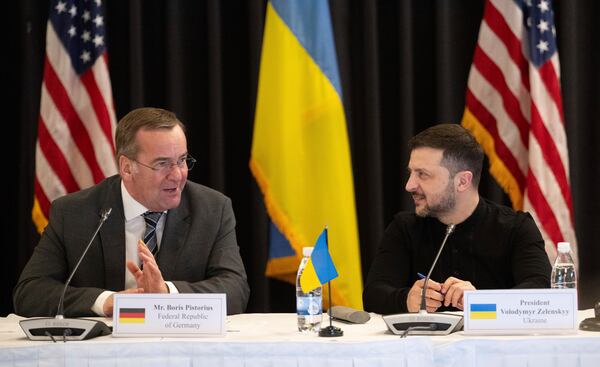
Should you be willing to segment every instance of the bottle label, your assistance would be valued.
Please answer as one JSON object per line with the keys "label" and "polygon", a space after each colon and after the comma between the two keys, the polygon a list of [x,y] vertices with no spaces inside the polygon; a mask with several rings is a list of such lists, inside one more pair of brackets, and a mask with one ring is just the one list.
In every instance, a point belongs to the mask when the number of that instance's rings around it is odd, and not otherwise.
{"label": "bottle label", "polygon": [[306,316],[309,315],[318,315],[322,314],[322,296],[312,296],[310,297],[297,297],[297,314]]}

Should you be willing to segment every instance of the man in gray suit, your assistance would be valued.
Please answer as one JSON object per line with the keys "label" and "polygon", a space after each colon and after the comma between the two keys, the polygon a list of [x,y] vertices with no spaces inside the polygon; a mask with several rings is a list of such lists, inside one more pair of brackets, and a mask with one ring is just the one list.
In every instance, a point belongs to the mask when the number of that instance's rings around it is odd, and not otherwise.
{"label": "man in gray suit", "polygon": [[[246,307],[250,291],[236,239],[234,215],[230,199],[215,190],[187,181],[188,171],[196,161],[188,153],[184,126],[171,112],[155,108],[140,108],[130,112],[118,123],[116,135],[116,145],[119,174],[108,178],[91,188],[61,197],[52,203],[48,224],[31,258],[24,269],[14,291],[14,304],[16,313],[24,316],[54,316],[66,280],[82,253],[99,222],[101,212],[112,207],[112,211],[74,276],[65,296],[63,313],[67,316],[111,316],[113,311],[113,296],[114,292],[135,293],[226,293],[228,314],[243,313]],[[156,221],[155,238],[148,242],[151,247],[157,246],[153,252],[141,240],[147,232],[144,214],[152,211],[160,218]]]}

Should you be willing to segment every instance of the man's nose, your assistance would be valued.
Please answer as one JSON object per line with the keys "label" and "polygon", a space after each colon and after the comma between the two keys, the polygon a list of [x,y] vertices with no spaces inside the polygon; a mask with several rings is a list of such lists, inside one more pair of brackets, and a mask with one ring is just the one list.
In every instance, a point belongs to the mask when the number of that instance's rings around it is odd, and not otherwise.
{"label": "man's nose", "polygon": [[412,192],[416,191],[418,185],[417,184],[413,174],[410,174],[407,181],[405,186],[405,190],[408,192]]}
{"label": "man's nose", "polygon": [[[171,168],[171,169],[168,176],[171,179],[175,180],[179,180],[182,178],[183,174],[183,168],[179,167],[178,165],[174,164]],[[187,167],[185,167],[186,172],[187,171]]]}

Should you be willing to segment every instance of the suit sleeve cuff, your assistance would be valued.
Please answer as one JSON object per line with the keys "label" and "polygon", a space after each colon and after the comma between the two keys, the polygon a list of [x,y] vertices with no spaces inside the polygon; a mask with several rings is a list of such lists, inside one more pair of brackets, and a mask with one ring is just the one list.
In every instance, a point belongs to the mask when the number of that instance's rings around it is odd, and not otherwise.
{"label": "suit sleeve cuff", "polygon": [[175,285],[171,282],[169,281],[165,281],[165,283],[169,289],[169,293],[172,294],[179,294],[179,292]]}
{"label": "suit sleeve cuff", "polygon": [[103,310],[103,307],[105,302],[108,297],[115,293],[116,292],[108,291],[103,291],[97,298],[91,309],[92,311],[93,312],[99,316],[106,316]]}

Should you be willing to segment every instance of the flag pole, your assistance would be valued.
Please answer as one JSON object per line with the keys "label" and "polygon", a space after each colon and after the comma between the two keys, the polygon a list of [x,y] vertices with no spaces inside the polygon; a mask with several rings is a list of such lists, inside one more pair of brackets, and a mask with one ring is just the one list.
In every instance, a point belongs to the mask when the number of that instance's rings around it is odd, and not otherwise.
{"label": "flag pole", "polygon": [[331,296],[332,292],[331,285],[331,281],[329,281],[328,284],[329,296],[328,294],[329,306],[328,312],[329,318],[329,326],[322,328],[319,332],[319,337],[338,337],[343,336],[343,331],[341,328],[333,326],[332,321],[333,321],[332,300]]}
{"label": "flag pole", "polygon": [[331,281],[328,281],[328,301],[329,307],[328,312],[330,325],[328,326],[331,328],[333,328],[332,322],[333,318],[332,302],[332,298]]}
{"label": "flag pole", "polygon": [[[329,326],[322,328],[319,332],[319,337],[338,337],[343,336],[343,331],[341,328],[333,326],[332,321],[333,321],[332,300],[332,295],[331,280],[327,281],[328,287],[328,299],[329,307],[328,311],[329,319]],[[328,226],[326,226],[326,242],[328,246]]]}

